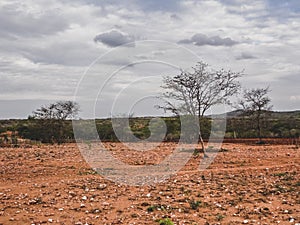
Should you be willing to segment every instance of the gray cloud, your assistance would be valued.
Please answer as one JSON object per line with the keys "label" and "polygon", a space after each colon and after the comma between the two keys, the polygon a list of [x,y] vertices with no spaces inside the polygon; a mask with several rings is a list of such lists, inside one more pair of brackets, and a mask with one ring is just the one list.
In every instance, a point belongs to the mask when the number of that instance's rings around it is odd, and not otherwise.
{"label": "gray cloud", "polygon": [[177,21],[181,21],[182,20],[181,17],[176,14],[172,14],[171,16],[170,14],[170,18],[176,20]]}
{"label": "gray cloud", "polygon": [[189,39],[184,39],[179,41],[178,43],[183,44],[193,44],[199,46],[207,45],[216,46],[232,46],[236,44],[238,44],[238,42],[231,39],[232,38],[225,37],[227,38],[222,38],[218,36],[214,36],[210,37],[204,34],[198,33],[194,35]]}
{"label": "gray cloud", "polygon": [[157,0],[148,1],[140,0],[135,0],[132,2],[134,2],[140,6],[144,11],[167,11],[172,12],[180,10],[181,6],[180,7],[181,0],[163,0],[165,1]]}
{"label": "gray cloud", "polygon": [[95,42],[100,42],[110,47],[115,47],[126,44],[133,43],[131,44],[126,46],[130,47],[134,47],[134,43],[135,39],[134,37],[128,34],[126,34],[116,30],[112,30],[112,31],[104,33],[97,35],[94,39]]}
{"label": "gray cloud", "polygon": [[243,52],[238,56],[235,58],[238,60],[250,59],[254,59],[257,58],[250,53],[244,52]]}

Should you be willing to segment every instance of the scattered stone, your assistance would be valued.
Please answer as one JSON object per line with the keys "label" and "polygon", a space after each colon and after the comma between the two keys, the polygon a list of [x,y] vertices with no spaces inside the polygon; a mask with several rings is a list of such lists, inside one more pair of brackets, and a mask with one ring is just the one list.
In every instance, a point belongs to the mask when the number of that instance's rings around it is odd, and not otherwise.
{"label": "scattered stone", "polygon": [[101,184],[99,184],[98,187],[99,190],[103,190],[107,188],[107,185],[103,183]]}

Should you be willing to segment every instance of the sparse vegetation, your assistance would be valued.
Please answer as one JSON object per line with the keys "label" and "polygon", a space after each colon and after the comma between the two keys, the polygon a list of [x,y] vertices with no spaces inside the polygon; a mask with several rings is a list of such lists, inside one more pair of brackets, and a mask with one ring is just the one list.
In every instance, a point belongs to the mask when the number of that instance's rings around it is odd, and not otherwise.
{"label": "sparse vegetation", "polygon": [[216,217],[217,221],[220,221],[224,219],[225,217],[225,216],[221,214],[217,214]]}
{"label": "sparse vegetation", "polygon": [[162,219],[158,221],[158,224],[161,225],[174,225],[174,223],[168,218],[164,218],[166,219]]}
{"label": "sparse vegetation", "polygon": [[196,210],[198,209],[201,204],[201,201],[192,200],[189,202],[191,209]]}
{"label": "sparse vegetation", "polygon": [[[298,219],[296,207],[299,203],[298,191],[300,186],[298,169],[299,152],[280,145],[256,146],[240,144],[226,144],[222,146],[230,151],[221,153],[207,170],[199,172],[194,170],[198,165],[197,158],[192,158],[182,170],[165,182],[150,186],[134,186],[122,185],[106,180],[85,164],[81,155],[75,144],[33,146],[29,149],[17,148],[0,148],[1,173],[0,198],[0,205],[3,205],[0,221],[5,223],[12,218],[16,219],[11,224],[17,221],[30,224],[32,220],[39,221],[47,221],[50,215],[54,215],[63,223],[67,223],[71,220],[79,221],[88,214],[93,217],[93,223],[97,224],[114,223],[116,218],[122,218],[122,223],[127,224],[133,223],[140,224],[178,223],[184,220],[186,224],[214,224],[218,223],[227,224],[235,220],[261,221],[262,217],[266,223],[272,224],[278,220],[284,221],[291,217]],[[126,164],[144,157],[152,157],[154,163],[164,158],[164,155],[151,153],[136,155],[119,143],[103,143]],[[167,153],[178,144],[166,142],[161,144],[156,153]],[[16,209],[16,205],[23,205],[22,210]],[[270,201],[276,202],[276,207],[271,206]],[[245,167],[238,166],[244,161]],[[24,178],[28,179],[29,182],[24,182]],[[44,214],[37,214],[41,210]]]}
{"label": "sparse vegetation", "polygon": [[[72,121],[68,120],[61,121],[64,132],[62,136],[58,137],[59,133],[54,129],[44,129],[45,125],[39,120],[31,118],[25,120],[4,120],[0,121],[0,131],[3,131],[0,135],[0,146],[11,146],[12,143],[20,145],[19,137],[36,141],[36,144],[40,141],[47,143],[60,142],[70,142],[74,141],[72,125]],[[296,111],[294,112],[270,112],[267,118],[262,121],[262,135],[265,139],[270,138],[276,139],[285,138],[285,143],[296,146],[299,142],[300,126],[300,113]],[[227,127],[225,139],[236,140],[240,138],[257,138],[256,126],[250,117],[236,113],[234,116],[230,114],[227,120]],[[112,124],[110,119],[98,119],[95,120],[99,138],[103,141],[118,141],[113,129]],[[173,141],[177,142],[180,138],[181,127],[180,124],[180,118],[176,117],[167,117],[163,119],[167,127],[167,132],[165,136],[165,141]],[[131,129],[134,135],[142,139],[148,138],[149,134],[148,124],[151,118],[149,116],[144,118],[130,118],[130,123]],[[210,128],[211,124],[210,119],[207,117],[202,119],[202,134],[204,139],[208,139],[210,134]],[[84,132],[87,136],[81,137],[86,141],[95,139],[97,137],[89,136],[88,132]],[[53,123],[50,125],[55,127],[59,125],[58,123]],[[30,142],[31,145],[35,144],[34,142]],[[14,135],[10,135],[14,132]],[[226,151],[225,149],[221,151]]]}

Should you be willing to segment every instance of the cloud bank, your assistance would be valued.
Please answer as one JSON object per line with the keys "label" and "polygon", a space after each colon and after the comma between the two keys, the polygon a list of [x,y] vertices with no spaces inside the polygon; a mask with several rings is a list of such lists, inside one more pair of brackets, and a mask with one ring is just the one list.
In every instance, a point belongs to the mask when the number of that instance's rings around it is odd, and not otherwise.
{"label": "cloud bank", "polygon": [[207,45],[216,46],[232,46],[238,44],[238,42],[233,40],[232,39],[227,37],[226,38],[222,38],[218,36],[216,36],[208,37],[207,35],[199,33],[195,34],[190,38],[181,40],[177,43],[182,44],[193,44],[199,46]]}
{"label": "cloud bank", "polygon": [[[118,0],[107,1],[89,0],[56,0],[42,1],[1,0],[0,5],[0,79],[2,86],[0,90],[0,118],[20,117],[22,110],[26,119],[26,112],[34,110],[33,104],[20,104],[20,101],[46,102],[50,101],[72,99],[78,83],[86,70],[95,59],[120,46],[125,45],[123,53],[118,58],[101,62],[100,68],[107,68],[131,62],[126,51],[134,52],[137,48],[139,40],[159,40],[175,44],[190,51],[215,68],[229,68],[235,71],[245,70],[246,75],[240,80],[246,88],[268,86],[272,89],[271,96],[275,110],[291,110],[300,108],[295,102],[299,95],[299,63],[300,41],[299,37],[300,23],[300,5],[298,0],[275,1],[271,0],[243,1],[233,0],[208,0],[204,1],[192,0],[143,1],[139,0],[122,1]],[[158,49],[147,49],[143,52],[136,53],[134,60],[151,60],[157,57],[154,52],[177,57],[177,65],[181,65],[185,58],[169,50]],[[145,68],[126,73],[135,77],[148,72]],[[101,76],[95,77],[95,83],[99,81],[99,87],[103,81]],[[11,111],[3,110],[6,104],[10,106]],[[146,68],[151,71],[162,72],[152,67]],[[146,86],[145,92],[157,87]],[[149,105],[145,111],[151,111],[153,106]],[[189,62],[188,67],[194,66],[196,62]],[[139,96],[139,90],[134,94]],[[129,100],[123,104],[129,104]]]}

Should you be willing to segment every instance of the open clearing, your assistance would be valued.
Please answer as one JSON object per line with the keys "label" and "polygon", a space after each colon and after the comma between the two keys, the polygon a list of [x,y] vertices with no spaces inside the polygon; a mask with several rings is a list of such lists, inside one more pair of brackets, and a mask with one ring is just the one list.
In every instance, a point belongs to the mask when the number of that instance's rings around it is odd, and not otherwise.
{"label": "open clearing", "polygon": [[[65,145],[43,145],[30,148],[0,148],[0,224],[36,224],[97,224],[101,225],[110,224],[158,224],[158,220],[168,217],[177,225],[192,224],[300,224],[300,199],[299,195],[300,187],[300,150],[286,145],[272,145],[258,146],[242,144],[223,144],[224,151],[219,153],[208,169],[202,172],[197,171],[197,167],[203,155],[193,157],[182,170],[165,182],[152,186],[135,187],[123,185],[119,185],[107,180],[94,172],[83,159],[75,143]],[[151,152],[131,152],[120,143],[106,143],[115,156],[132,165],[145,165],[157,163],[172,151],[176,143],[162,143],[159,148]]]}

